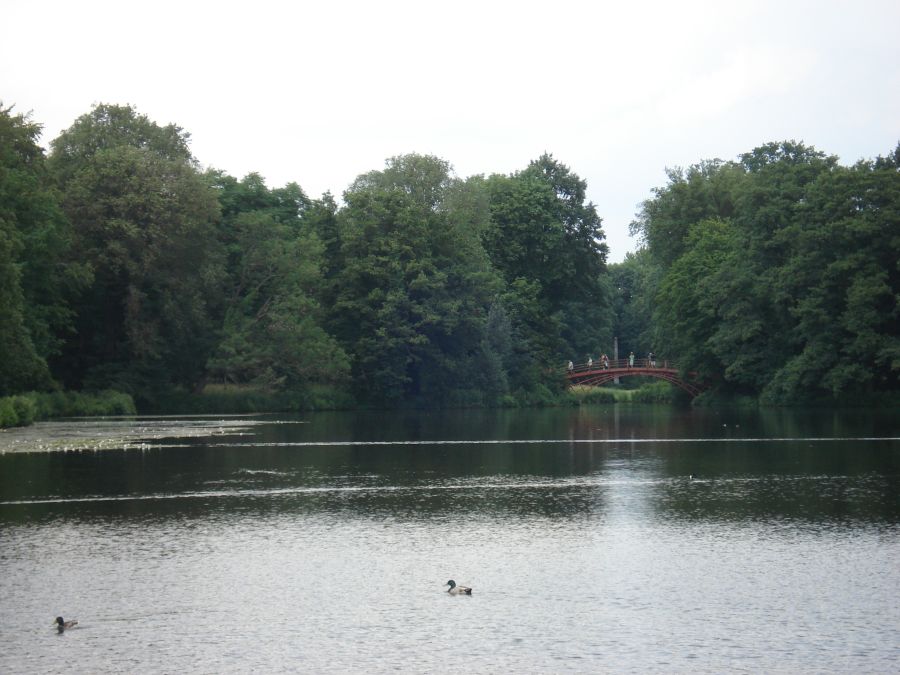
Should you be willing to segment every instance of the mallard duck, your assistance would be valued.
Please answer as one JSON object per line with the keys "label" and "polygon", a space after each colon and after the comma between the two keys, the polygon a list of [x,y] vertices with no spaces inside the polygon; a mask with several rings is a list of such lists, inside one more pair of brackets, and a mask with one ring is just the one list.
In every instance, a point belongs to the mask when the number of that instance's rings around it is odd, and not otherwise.
{"label": "mallard duck", "polygon": [[59,632],[61,633],[67,629],[71,628],[77,625],[79,621],[75,620],[64,621],[63,617],[60,616],[55,619],[55,624]]}
{"label": "mallard duck", "polygon": [[457,595],[461,594],[472,595],[472,588],[464,586],[457,586],[456,582],[452,579],[447,582],[449,588],[447,592],[452,595]]}

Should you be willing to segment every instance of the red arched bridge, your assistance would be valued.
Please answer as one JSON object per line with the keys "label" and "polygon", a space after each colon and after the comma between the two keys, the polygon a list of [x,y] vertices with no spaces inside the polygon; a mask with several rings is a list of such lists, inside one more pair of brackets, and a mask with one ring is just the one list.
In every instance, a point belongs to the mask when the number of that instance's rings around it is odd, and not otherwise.
{"label": "red arched bridge", "polygon": [[573,364],[567,371],[566,376],[570,385],[599,386],[613,381],[617,378],[636,376],[647,376],[665,380],[681,388],[693,397],[699,395],[703,388],[696,380],[685,378],[673,361],[653,359],[623,359],[604,361],[599,360],[587,363]]}

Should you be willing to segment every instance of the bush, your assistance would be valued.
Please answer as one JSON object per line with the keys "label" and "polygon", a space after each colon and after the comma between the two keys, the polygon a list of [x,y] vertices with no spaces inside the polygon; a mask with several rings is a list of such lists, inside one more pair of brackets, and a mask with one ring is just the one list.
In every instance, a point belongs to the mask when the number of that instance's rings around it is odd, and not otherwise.
{"label": "bush", "polygon": [[497,402],[497,407],[506,408],[515,408],[519,406],[519,403],[515,396],[509,394],[505,394],[500,396]]}
{"label": "bush", "polygon": [[141,400],[141,409],[157,413],[172,414],[225,414],[291,412],[314,410],[327,410],[354,408],[355,402],[347,391],[339,387],[328,385],[313,385],[301,390],[278,392],[255,386],[213,384],[206,386],[202,392],[171,391],[158,395],[152,400]]}
{"label": "bush", "polygon": [[106,390],[99,393],[92,397],[93,401],[91,409],[96,411],[91,414],[100,415],[135,415],[137,412],[135,404],[131,396],[122,392],[111,390]]}
{"label": "bush", "polygon": [[32,393],[37,409],[37,419],[48,419],[52,417],[67,415],[70,408],[68,402],[68,398],[66,393],[62,391],[56,391],[44,393]]}
{"label": "bush", "polygon": [[692,404],[697,407],[718,407],[723,406],[727,407],[754,408],[758,407],[759,403],[755,397],[750,396],[724,393],[713,390],[709,390],[703,392],[695,398],[693,400]]}
{"label": "bush", "polygon": [[321,410],[325,409],[329,410],[348,409],[353,408],[356,404],[354,397],[343,387],[333,385],[321,384],[309,385],[309,409],[316,410]]}
{"label": "bush", "polygon": [[27,426],[32,424],[35,420],[37,412],[37,406],[34,400],[27,395],[11,396],[12,405],[18,418],[16,424],[20,426]]}
{"label": "bush", "polygon": [[611,391],[599,388],[594,388],[582,396],[581,401],[582,404],[602,404],[615,403],[617,400],[616,395]]}
{"label": "bush", "polygon": [[444,407],[455,408],[462,408],[483,407],[485,404],[485,397],[482,391],[475,389],[454,389],[449,392],[445,398],[445,403]]}
{"label": "bush", "polygon": [[79,416],[136,415],[135,404],[130,395],[111,390],[94,393],[72,392],[31,392],[14,396],[0,398],[0,428],[14,426],[27,426],[36,421],[58,417]]}
{"label": "bush", "polygon": [[18,417],[11,397],[0,398],[0,428],[16,426],[18,423]]}
{"label": "bush", "polygon": [[631,400],[640,403],[669,403],[673,402],[675,395],[672,385],[664,381],[659,381],[644,385],[634,392]]}
{"label": "bush", "polygon": [[515,397],[521,407],[541,407],[558,405],[563,399],[562,395],[558,396],[553,394],[548,387],[540,383],[536,383],[529,390],[520,389],[515,392]]}

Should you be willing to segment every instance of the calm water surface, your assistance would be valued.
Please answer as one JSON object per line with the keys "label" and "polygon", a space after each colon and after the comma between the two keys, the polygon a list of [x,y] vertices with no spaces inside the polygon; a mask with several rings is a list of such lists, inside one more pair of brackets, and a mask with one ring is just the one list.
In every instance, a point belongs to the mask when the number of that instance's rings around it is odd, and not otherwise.
{"label": "calm water surface", "polygon": [[[794,672],[900,672],[900,424],[895,414],[701,411],[612,406],[576,410],[339,414],[245,417],[143,418],[53,422],[0,433],[0,671],[4,673],[105,672]],[[475,588],[472,597],[450,597],[442,585],[450,578]],[[56,615],[79,620],[79,627],[59,636],[50,623]]]}

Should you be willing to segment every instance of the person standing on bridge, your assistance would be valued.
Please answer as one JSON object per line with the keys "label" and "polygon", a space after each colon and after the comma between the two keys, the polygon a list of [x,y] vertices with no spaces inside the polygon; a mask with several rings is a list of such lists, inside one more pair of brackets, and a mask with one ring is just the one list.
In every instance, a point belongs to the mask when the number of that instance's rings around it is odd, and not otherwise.
{"label": "person standing on bridge", "polygon": [[601,355],[601,364],[603,369],[609,369],[609,359],[608,357],[605,353]]}
{"label": "person standing on bridge", "polygon": [[574,368],[574,365],[572,361],[570,359],[567,364],[567,370],[570,372],[572,372]]}
{"label": "person standing on bridge", "polygon": [[633,351],[629,353],[628,360],[628,365],[630,368],[634,367],[634,362],[635,356]]}
{"label": "person standing on bridge", "polygon": [[656,366],[656,361],[654,353],[652,351],[648,353],[648,363],[649,367],[655,368]]}
{"label": "person standing on bridge", "polygon": [[589,354],[587,362],[588,368],[591,368],[593,364],[593,360],[591,356]]}

